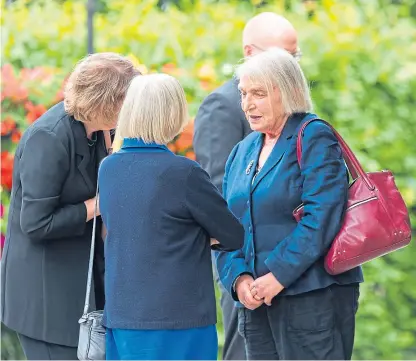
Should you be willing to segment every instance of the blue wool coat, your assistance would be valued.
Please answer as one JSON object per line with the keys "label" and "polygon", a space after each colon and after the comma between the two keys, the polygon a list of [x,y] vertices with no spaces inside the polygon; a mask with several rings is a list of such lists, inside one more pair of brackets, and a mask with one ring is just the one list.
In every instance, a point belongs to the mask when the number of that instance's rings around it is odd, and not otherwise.
{"label": "blue wool coat", "polygon": [[105,242],[105,286],[106,302],[104,312],[104,323],[106,327],[124,329],[183,329],[208,326],[216,323],[216,311],[211,258],[210,238],[218,239],[222,250],[235,250],[242,247],[244,236],[244,230],[216,188],[210,181],[207,173],[194,161],[174,154],[167,147],[156,144],[147,144],[137,139],[125,139],[121,150],[104,159],[99,170],[100,211],[107,231]]}

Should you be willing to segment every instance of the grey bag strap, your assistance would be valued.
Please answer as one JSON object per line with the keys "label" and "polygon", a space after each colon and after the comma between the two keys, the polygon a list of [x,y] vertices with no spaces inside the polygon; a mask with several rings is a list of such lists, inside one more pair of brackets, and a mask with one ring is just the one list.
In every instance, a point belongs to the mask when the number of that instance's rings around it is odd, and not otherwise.
{"label": "grey bag strap", "polygon": [[98,181],[97,183],[94,211],[93,222],[92,236],[91,241],[91,245],[89,263],[86,292],[85,303],[84,307],[83,316],[84,316],[88,313],[89,309],[89,301],[90,297],[92,280],[93,268],[94,255],[95,247],[96,223],[96,216],[98,201]]}

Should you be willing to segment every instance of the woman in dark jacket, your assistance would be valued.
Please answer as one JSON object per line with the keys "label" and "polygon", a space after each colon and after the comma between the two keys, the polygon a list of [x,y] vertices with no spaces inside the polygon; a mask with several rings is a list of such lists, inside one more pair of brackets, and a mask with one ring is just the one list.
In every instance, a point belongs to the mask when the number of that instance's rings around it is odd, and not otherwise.
{"label": "woman in dark jacket", "polygon": [[[331,129],[321,121],[313,121],[305,129],[302,140],[302,167],[298,165],[296,147],[298,130],[308,119],[317,118],[312,112],[312,104],[306,80],[296,60],[283,49],[271,49],[248,59],[238,70],[242,107],[254,132],[238,144],[231,153],[226,166],[223,191],[230,208],[240,219],[246,231],[243,250],[226,254],[221,252],[217,256],[217,266],[220,278],[226,288],[239,304],[239,331],[245,340],[248,359],[350,359],[352,354],[359,289],[358,283],[363,281],[361,269],[357,268],[333,277],[324,270],[324,257],[341,226],[347,203],[348,187],[347,171],[337,139]],[[302,203],[304,204],[304,216],[298,224],[291,212]]]}
{"label": "woman in dark jacket", "polygon": [[216,309],[211,260],[211,243],[217,249],[227,251],[239,249],[243,243],[243,229],[239,222],[229,210],[226,203],[203,169],[194,161],[174,154],[166,146],[180,131],[188,118],[185,97],[182,87],[173,77],[161,74],[139,76],[132,81],[119,117],[118,134],[124,139],[121,150],[104,159],[99,171],[100,207],[107,234],[105,241],[105,253],[106,273],[105,277],[106,301],[104,313],[104,323],[107,328],[107,359],[156,360],[217,359]]}
{"label": "woman in dark jacket", "polygon": [[[99,163],[107,154],[107,149],[111,146],[109,130],[115,127],[118,113],[131,79],[139,73],[128,59],[112,53],[102,53],[88,56],[76,66],[67,83],[64,101],[54,106],[26,130],[16,151],[14,167],[12,191],[5,248],[2,260],[2,284],[1,316],[3,324],[17,332],[27,358],[40,360],[55,359],[76,359],[79,328],[78,321],[82,313],[85,294],[93,216],[98,167]],[[103,248],[102,242],[97,242],[97,251],[95,257],[95,297],[93,292],[91,305],[100,309],[104,306],[103,275],[104,271]]]}

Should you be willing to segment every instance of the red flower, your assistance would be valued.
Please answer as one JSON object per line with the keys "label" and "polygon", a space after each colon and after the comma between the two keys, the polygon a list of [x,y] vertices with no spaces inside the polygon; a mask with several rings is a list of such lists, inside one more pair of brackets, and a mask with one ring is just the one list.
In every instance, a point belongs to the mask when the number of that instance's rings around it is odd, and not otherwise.
{"label": "red flower", "polygon": [[201,80],[200,83],[201,88],[205,91],[212,91],[215,87],[216,85],[212,82],[204,80]]}
{"label": "red flower", "polygon": [[173,143],[169,143],[167,146],[169,150],[170,150],[174,153],[176,153],[177,149],[176,145]]}
{"label": "red flower", "polygon": [[12,66],[9,64],[5,64],[1,69],[1,76],[2,86],[1,101],[5,98],[9,98],[15,102],[20,102],[28,98],[28,91],[15,76]]}
{"label": "red flower", "polygon": [[5,237],[2,232],[0,235],[0,259],[1,259],[4,246],[5,242]]}
{"label": "red flower", "polygon": [[31,124],[47,111],[46,107],[43,104],[35,105],[29,101],[25,103],[25,108],[27,111],[26,117],[29,124]]}
{"label": "red flower", "polygon": [[167,63],[163,65],[161,69],[161,72],[164,73],[177,77],[182,76],[186,73],[185,72],[183,69],[179,68],[173,63]]}
{"label": "red flower", "polygon": [[190,122],[188,125],[178,137],[175,143],[178,152],[185,152],[189,150],[192,146],[193,138],[193,122]]}
{"label": "red flower", "polygon": [[16,122],[10,117],[6,117],[1,123],[1,136],[8,136],[16,127]]}
{"label": "red flower", "polygon": [[15,129],[12,134],[11,139],[13,143],[18,143],[20,140],[22,136],[22,134],[20,130],[19,129]]}
{"label": "red flower", "polygon": [[188,151],[185,155],[185,157],[190,158],[188,159],[196,160],[196,157],[194,152],[192,151]]}
{"label": "red flower", "polygon": [[173,63],[167,63],[163,65],[161,70],[163,73],[170,74],[174,74],[177,69],[176,65]]}
{"label": "red flower", "polygon": [[53,79],[53,75],[51,71],[46,68],[38,67],[34,67],[36,68],[25,68],[20,71],[20,79],[25,82],[28,81],[39,81],[43,83],[48,83]]}
{"label": "red flower", "polygon": [[2,151],[4,152],[1,152],[1,185],[7,190],[11,190],[12,186],[12,177],[13,169],[14,155],[6,151]]}

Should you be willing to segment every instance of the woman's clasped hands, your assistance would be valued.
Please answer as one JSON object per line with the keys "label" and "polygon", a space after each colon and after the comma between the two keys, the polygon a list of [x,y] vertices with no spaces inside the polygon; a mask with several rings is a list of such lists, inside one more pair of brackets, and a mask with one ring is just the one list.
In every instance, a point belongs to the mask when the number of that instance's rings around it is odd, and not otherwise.
{"label": "woman's clasped hands", "polygon": [[271,307],[272,299],[281,292],[284,288],[271,272],[269,273],[254,280],[251,275],[245,274],[239,277],[236,283],[236,287],[235,287],[238,298],[245,307],[251,310],[256,309],[264,303]]}

